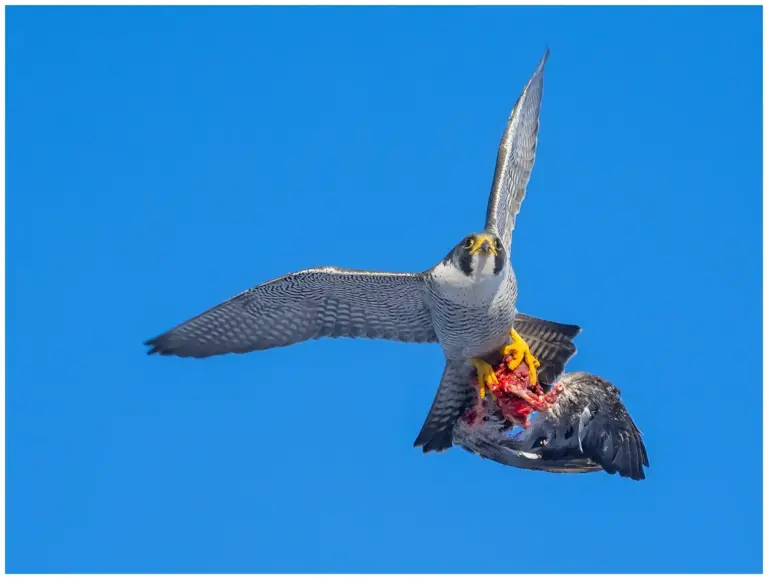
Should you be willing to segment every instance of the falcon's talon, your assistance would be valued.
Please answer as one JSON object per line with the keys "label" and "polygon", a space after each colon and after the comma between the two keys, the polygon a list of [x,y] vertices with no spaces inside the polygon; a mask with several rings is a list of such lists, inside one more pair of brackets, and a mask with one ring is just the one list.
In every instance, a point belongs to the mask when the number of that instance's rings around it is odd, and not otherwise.
{"label": "falcon's talon", "polygon": [[540,367],[540,362],[533,356],[528,345],[518,333],[514,329],[510,329],[510,335],[512,339],[512,343],[502,348],[501,354],[506,357],[511,357],[507,364],[508,368],[513,371],[524,362],[528,368],[531,385],[537,385],[537,368]]}
{"label": "falcon's talon", "polygon": [[496,376],[494,368],[487,362],[479,358],[472,358],[471,361],[476,370],[479,389],[479,398],[484,400],[486,392],[486,387],[489,385],[494,385],[498,384],[498,380]]}

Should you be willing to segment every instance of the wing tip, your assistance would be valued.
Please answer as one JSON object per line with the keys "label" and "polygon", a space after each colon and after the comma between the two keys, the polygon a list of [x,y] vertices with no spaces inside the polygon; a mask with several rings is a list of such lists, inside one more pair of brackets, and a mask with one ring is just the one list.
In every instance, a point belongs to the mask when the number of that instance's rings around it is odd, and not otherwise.
{"label": "wing tip", "polygon": [[223,351],[208,351],[182,344],[174,344],[161,338],[146,341],[143,345],[150,348],[145,353],[149,356],[155,355],[166,356],[173,356],[181,358],[206,358],[211,356],[229,353],[234,353],[241,354],[250,351],[249,349],[238,350],[234,349]]}
{"label": "wing tip", "polygon": [[166,332],[146,340],[143,342],[143,346],[149,348],[147,355],[159,354],[162,355],[174,354],[173,350],[170,346],[169,340],[171,332]]}
{"label": "wing tip", "polygon": [[179,356],[183,356],[183,354],[179,352],[169,344],[166,334],[144,341],[142,345],[149,348],[146,352],[147,355],[154,355],[169,356],[174,355]]}
{"label": "wing tip", "polygon": [[618,473],[622,477],[637,481],[646,480],[645,468],[650,468],[646,447],[638,430],[632,432],[628,432],[628,436],[633,437],[639,454],[635,457],[626,457],[626,449],[619,450],[615,458],[603,467],[610,474]]}
{"label": "wing tip", "polygon": [[153,355],[170,355],[174,352],[166,351],[160,344],[150,343],[145,342],[143,345],[149,348],[146,352],[146,355],[150,356]]}
{"label": "wing tip", "polygon": [[542,73],[544,69],[550,55],[550,48],[549,44],[545,44],[545,51],[538,64],[535,72],[534,77]]}
{"label": "wing tip", "polygon": [[641,481],[646,479],[646,474],[645,474],[643,466],[639,465],[634,466],[636,467],[631,467],[628,469],[620,469],[618,472],[619,475],[624,478],[628,478],[635,481]]}
{"label": "wing tip", "polygon": [[158,341],[158,338],[152,338],[144,341],[142,344],[145,347],[149,348],[145,354],[150,355],[156,354],[160,352]]}

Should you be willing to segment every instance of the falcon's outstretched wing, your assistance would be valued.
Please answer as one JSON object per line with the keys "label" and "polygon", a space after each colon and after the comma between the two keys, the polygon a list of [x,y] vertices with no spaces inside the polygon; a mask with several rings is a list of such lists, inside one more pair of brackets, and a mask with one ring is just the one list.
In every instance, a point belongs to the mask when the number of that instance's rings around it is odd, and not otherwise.
{"label": "falcon's outstretched wing", "polygon": [[536,70],[524,89],[513,109],[499,147],[492,189],[487,208],[486,231],[495,231],[501,239],[509,255],[511,239],[516,217],[526,193],[526,189],[534,163],[539,124],[539,117],[543,88],[544,67],[549,55],[548,47]]}
{"label": "falcon's outstretched wing", "polygon": [[422,274],[374,272],[327,267],[321,267],[292,273],[254,287],[161,335],[144,343],[152,348],[147,353],[199,358],[228,353],[241,353],[288,345],[320,337],[355,337],[378,338],[409,342],[436,342],[437,338],[432,323],[430,311],[424,300],[425,288]]}

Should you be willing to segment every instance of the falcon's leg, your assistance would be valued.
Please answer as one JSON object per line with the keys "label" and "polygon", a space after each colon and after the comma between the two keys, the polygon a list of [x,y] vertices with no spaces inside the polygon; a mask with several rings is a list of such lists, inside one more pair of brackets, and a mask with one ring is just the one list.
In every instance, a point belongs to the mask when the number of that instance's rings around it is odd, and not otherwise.
{"label": "falcon's leg", "polygon": [[512,343],[502,348],[501,353],[504,356],[511,356],[511,360],[508,363],[508,368],[513,371],[523,362],[527,365],[529,371],[530,381],[532,385],[537,385],[537,373],[536,368],[540,367],[540,362],[533,356],[528,345],[518,333],[512,328],[509,333],[512,339]]}
{"label": "falcon's leg", "polygon": [[472,358],[471,361],[477,372],[480,399],[485,397],[486,386],[498,384],[498,380],[495,373],[493,366],[479,358]]}

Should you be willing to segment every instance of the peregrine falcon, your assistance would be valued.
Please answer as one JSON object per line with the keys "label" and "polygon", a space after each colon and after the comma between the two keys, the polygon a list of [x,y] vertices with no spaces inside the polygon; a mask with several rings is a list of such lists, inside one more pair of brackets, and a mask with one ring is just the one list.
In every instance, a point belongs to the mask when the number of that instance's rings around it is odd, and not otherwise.
{"label": "peregrine falcon", "polygon": [[414,445],[423,447],[424,452],[444,450],[452,446],[453,427],[475,395],[471,379],[477,377],[482,398],[486,386],[496,380],[488,358],[500,354],[511,356],[510,368],[526,363],[533,381],[547,382],[548,376],[558,375],[576,350],[571,341],[580,328],[549,322],[518,313],[516,306],[518,287],[510,261],[512,233],[534,163],[545,65],[549,54],[548,48],[512,110],[499,149],[484,230],[464,236],[435,266],[421,273],[391,273],[324,267],[301,270],[255,286],[159,336],[146,341],[150,353],[200,358],[229,353],[243,353],[288,345],[323,337],[363,337],[422,343],[438,342],[446,358],[443,375],[430,411]]}

